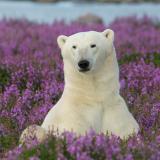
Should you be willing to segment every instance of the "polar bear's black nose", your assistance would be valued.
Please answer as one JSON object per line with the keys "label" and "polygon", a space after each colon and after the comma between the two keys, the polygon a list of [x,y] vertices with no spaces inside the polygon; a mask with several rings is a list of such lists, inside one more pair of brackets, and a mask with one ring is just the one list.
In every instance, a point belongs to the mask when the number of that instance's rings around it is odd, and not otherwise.
{"label": "polar bear's black nose", "polygon": [[81,70],[84,71],[90,70],[89,69],[89,61],[85,60],[80,60],[82,61],[79,61],[78,65]]}

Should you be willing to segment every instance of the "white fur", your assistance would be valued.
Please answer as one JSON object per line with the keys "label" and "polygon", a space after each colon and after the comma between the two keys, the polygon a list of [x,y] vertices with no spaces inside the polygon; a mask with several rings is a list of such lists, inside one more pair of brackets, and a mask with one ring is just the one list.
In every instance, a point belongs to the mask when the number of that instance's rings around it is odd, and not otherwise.
{"label": "white fur", "polygon": [[[118,135],[122,138],[126,138],[130,135],[138,132],[139,128],[138,124],[129,111],[123,98],[120,96],[119,91],[120,87],[119,82],[119,70],[115,50],[113,43],[114,39],[114,31],[108,29],[103,32],[97,32],[93,31],[87,32],[82,32],[72,35],[68,37],[63,35],[58,37],[57,41],[60,48],[61,48],[64,65],[65,87],[62,96],[56,105],[50,110],[45,119],[41,127],[45,129],[48,132],[53,129],[56,131],[57,127],[59,132],[63,132],[65,130],[69,131],[73,131],[79,134],[85,134],[90,128],[94,129],[97,133],[101,132]],[[81,59],[86,59],[90,62],[90,66],[91,70],[85,73],[79,72],[78,63]],[[92,48],[91,49],[90,45],[95,43],[96,47]],[[76,49],[75,49],[71,46],[76,46]]]}
{"label": "white fur", "polygon": [[[66,36],[58,36],[58,43],[60,48],[61,48],[64,64],[65,86],[63,94],[58,103],[50,110],[45,119],[42,126],[45,130],[53,129],[51,128],[58,129],[61,133],[65,130],[72,130],[79,134],[83,134],[91,128],[97,132],[112,133],[123,138],[127,137],[133,133],[138,133],[139,127],[136,121],[128,110],[126,104],[121,96],[120,97],[119,91],[120,87],[119,82],[119,71],[116,56],[115,50],[113,45],[114,37],[114,32],[110,28],[101,33],[93,31],[88,32],[84,32],[78,33],[68,37]],[[78,72],[78,61],[82,59],[86,59],[90,61],[91,65],[91,70],[85,73]],[[96,47],[92,48],[89,46],[92,44],[96,44]],[[75,49],[71,48],[74,44],[77,48]]]}

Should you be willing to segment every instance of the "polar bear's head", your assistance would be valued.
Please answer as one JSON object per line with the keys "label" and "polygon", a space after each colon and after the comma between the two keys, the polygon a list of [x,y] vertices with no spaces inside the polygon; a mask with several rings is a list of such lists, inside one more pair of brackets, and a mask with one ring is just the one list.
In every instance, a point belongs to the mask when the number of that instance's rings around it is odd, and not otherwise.
{"label": "polar bear's head", "polygon": [[80,72],[95,71],[101,67],[102,67],[104,62],[109,54],[111,54],[113,49],[114,33],[112,30],[108,29],[104,30],[106,31],[101,32],[91,31],[87,32],[83,32],[77,33],[67,37],[67,36],[62,35],[58,37],[57,41],[62,53],[63,61],[68,63],[78,71]]}

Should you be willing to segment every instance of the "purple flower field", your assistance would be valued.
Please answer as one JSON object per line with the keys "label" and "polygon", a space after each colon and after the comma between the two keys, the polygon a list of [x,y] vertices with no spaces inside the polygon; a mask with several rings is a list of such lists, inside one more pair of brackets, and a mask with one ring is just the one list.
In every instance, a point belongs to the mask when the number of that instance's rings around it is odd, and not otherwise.
{"label": "purple flower field", "polygon": [[[54,22],[52,25],[31,23],[25,20],[6,20],[0,21],[0,159],[4,159],[15,160],[19,159],[42,160],[94,160],[148,160],[160,160],[160,22],[154,22],[150,19],[146,17],[139,19],[134,17],[116,19],[110,26],[98,25],[82,25],[74,23],[67,26],[64,22]],[[32,124],[41,124],[45,116],[51,107],[55,104],[62,94],[64,85],[63,76],[63,65],[61,55],[56,40],[57,36],[61,34],[69,35],[81,31],[86,31],[91,30],[102,31],[106,28],[112,28],[115,32],[115,43],[120,70],[121,93],[128,105],[129,109],[137,120],[141,129],[138,135],[123,141],[113,135],[112,137],[102,134],[98,135],[91,131],[84,136],[78,137],[73,133],[66,132],[58,137],[50,136],[44,144],[37,144],[33,141],[33,145],[21,146],[17,143],[21,133],[26,127]]]}

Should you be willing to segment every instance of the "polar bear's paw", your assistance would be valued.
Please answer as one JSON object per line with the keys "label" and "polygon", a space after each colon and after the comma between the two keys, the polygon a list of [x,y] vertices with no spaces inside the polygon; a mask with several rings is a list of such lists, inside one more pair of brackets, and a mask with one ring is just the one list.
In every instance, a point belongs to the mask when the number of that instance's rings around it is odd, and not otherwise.
{"label": "polar bear's paw", "polygon": [[117,135],[122,139],[128,139],[128,138],[138,134],[138,133],[140,129],[137,123],[135,123],[134,126],[127,126],[125,129],[124,127],[122,131],[121,129],[121,132]]}
{"label": "polar bear's paw", "polygon": [[45,130],[41,127],[37,125],[32,125],[28,127],[22,132],[22,133],[20,137],[20,140],[19,141],[21,144],[28,143],[34,139],[35,139],[40,143],[44,141],[46,139],[47,135]]}

